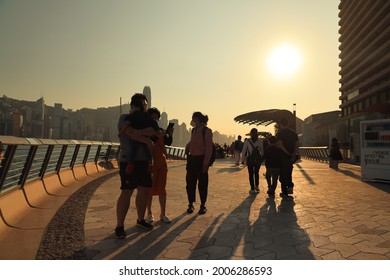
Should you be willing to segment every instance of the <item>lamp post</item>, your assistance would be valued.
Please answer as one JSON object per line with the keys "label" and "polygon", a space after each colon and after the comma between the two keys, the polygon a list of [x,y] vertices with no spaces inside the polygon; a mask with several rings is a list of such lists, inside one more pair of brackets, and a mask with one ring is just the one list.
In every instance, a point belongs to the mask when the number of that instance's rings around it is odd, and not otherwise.
{"label": "lamp post", "polygon": [[293,124],[293,129],[296,133],[296,103],[294,103],[293,106],[293,117],[294,115]]}

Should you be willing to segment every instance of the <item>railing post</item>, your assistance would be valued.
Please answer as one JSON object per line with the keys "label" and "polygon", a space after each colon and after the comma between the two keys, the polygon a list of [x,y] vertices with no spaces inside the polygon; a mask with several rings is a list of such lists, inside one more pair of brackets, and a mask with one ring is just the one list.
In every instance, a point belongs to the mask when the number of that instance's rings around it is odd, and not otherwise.
{"label": "railing post", "polygon": [[34,145],[35,146],[30,146],[29,152],[25,162],[23,170],[19,180],[18,184],[23,188],[30,170],[38,147]]}
{"label": "railing post", "polygon": [[6,178],[11,165],[11,163],[15,154],[17,146],[18,145],[8,145],[5,153],[5,157],[2,162],[3,164],[3,165],[0,169],[0,194],[3,185]]}
{"label": "railing post", "polygon": [[103,145],[98,145],[98,147],[95,155],[94,162],[96,165],[98,162],[100,153],[102,146]]}
{"label": "railing post", "polygon": [[[105,158],[105,163],[108,163],[110,154],[112,147],[112,145],[109,145],[107,148]],[[118,156],[117,157],[118,159]]]}
{"label": "railing post", "polygon": [[80,148],[80,144],[77,144],[75,147],[75,149],[71,160],[70,167],[73,170],[75,163],[77,159],[78,152]]}
{"label": "railing post", "polygon": [[59,158],[57,163],[56,168],[55,170],[57,174],[59,173],[66,153],[67,147],[67,145],[63,145]]}
{"label": "railing post", "polygon": [[88,158],[91,147],[91,145],[87,145],[87,146],[84,156],[82,164],[85,168]]}
{"label": "railing post", "polygon": [[43,164],[42,165],[39,175],[39,178],[42,180],[46,171],[48,165],[54,148],[54,145],[49,145],[47,150],[46,153]]}

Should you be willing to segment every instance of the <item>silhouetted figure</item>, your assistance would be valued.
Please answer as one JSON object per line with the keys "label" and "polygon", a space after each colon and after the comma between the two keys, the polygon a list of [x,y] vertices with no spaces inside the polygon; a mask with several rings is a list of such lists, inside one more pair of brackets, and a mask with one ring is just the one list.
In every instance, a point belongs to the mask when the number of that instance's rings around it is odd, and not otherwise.
{"label": "silhouetted figure", "polygon": [[287,118],[281,118],[279,125],[280,125],[280,129],[276,135],[277,141],[277,145],[283,150],[284,154],[282,158],[282,162],[280,172],[280,179],[282,191],[281,196],[286,196],[293,193],[294,184],[292,180],[292,176],[293,164],[297,159],[299,148],[298,136],[297,136],[296,132],[289,128],[289,123]]}
{"label": "silhouetted figure", "polygon": [[197,182],[201,203],[200,208],[198,213],[201,215],[206,213],[207,209],[205,204],[206,204],[208,192],[208,172],[210,160],[212,156],[213,148],[212,130],[207,127],[208,116],[196,111],[192,116],[191,126],[193,127],[191,134],[191,138],[189,142],[186,146],[187,161],[186,170],[187,170],[186,177],[186,188],[188,199],[188,206],[187,213],[191,214],[194,210],[193,204],[196,200],[196,188]]}
{"label": "silhouetted figure", "polygon": [[332,140],[330,150],[330,152],[329,167],[333,169],[338,170],[338,166],[339,162],[343,160],[343,157],[340,150],[340,145],[337,139],[337,138],[333,137]]}
{"label": "silhouetted figure", "polygon": [[246,160],[248,171],[250,185],[250,189],[249,193],[254,194],[260,192],[259,185],[259,172],[262,160],[263,150],[263,145],[262,141],[258,136],[258,130],[254,127],[250,132],[250,138],[245,140],[244,145],[242,151],[243,156]]}
{"label": "silhouetted figure", "polygon": [[277,186],[277,182],[279,178],[280,170],[282,163],[282,159],[284,155],[283,151],[278,147],[276,146],[277,140],[275,136],[271,136],[269,139],[269,143],[268,147],[264,150],[264,155],[266,170],[266,177],[268,188],[267,194],[271,196],[275,195],[275,191]]}

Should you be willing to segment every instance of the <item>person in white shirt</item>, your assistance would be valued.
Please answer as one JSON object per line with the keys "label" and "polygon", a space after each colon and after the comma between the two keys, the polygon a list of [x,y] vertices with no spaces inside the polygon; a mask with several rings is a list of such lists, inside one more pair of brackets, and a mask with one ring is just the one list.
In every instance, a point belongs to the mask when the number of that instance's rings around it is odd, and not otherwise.
{"label": "person in white shirt", "polygon": [[263,154],[264,154],[262,141],[258,136],[258,130],[254,127],[250,132],[250,138],[245,140],[242,152],[243,158],[243,164],[246,158],[249,177],[250,189],[249,193],[254,194],[260,192],[259,185],[259,172],[262,161]]}

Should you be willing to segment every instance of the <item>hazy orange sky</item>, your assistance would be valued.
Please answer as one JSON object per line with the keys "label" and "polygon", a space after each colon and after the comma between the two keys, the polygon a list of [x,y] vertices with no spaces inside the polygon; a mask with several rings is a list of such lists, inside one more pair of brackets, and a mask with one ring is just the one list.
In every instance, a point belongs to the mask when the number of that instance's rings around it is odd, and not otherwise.
{"label": "hazy orange sky", "polygon": [[[0,94],[14,98],[32,101],[44,96],[47,106],[62,103],[65,109],[108,107],[118,105],[121,96],[124,103],[128,101],[133,93],[141,91],[146,84],[152,89],[152,105],[169,114],[169,118],[175,118],[188,124],[194,111],[201,111],[209,115],[209,127],[225,134],[245,134],[251,127],[233,122],[234,117],[247,112],[268,109],[291,109],[296,102],[297,116],[303,119],[313,114],[327,111],[338,110],[339,102],[338,0],[240,0],[193,0],[138,1],[72,0],[61,1],[43,0],[0,0]],[[286,76],[281,77],[267,66],[271,53],[281,45],[287,45],[297,52],[299,62],[296,70]],[[281,71],[293,63],[292,61],[275,67]],[[273,124],[267,128],[260,126],[259,130],[273,130]]]}

